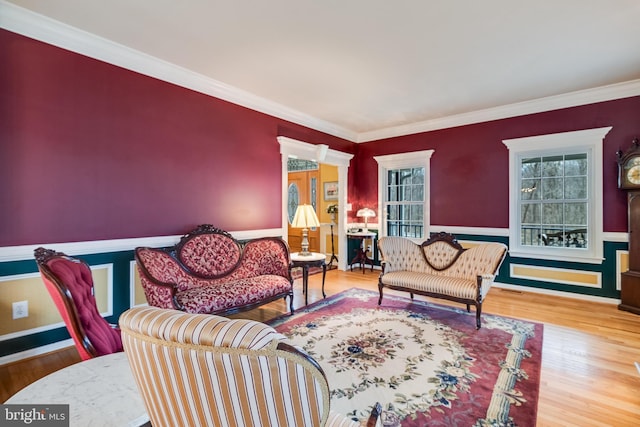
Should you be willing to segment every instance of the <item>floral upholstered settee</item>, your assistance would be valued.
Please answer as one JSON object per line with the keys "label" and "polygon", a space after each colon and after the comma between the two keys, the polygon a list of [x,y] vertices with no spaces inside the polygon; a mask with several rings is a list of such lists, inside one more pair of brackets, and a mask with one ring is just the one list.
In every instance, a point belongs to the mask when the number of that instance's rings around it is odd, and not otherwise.
{"label": "floral upholstered settee", "polygon": [[140,247],[135,249],[135,257],[141,281],[148,303],[152,306],[175,309],[191,313],[201,313],[226,315],[258,306],[282,298],[289,297],[290,310],[293,314],[293,280],[290,274],[290,255],[287,243],[282,239],[275,237],[258,238],[241,243],[226,232],[205,223],[183,236],[173,248],[158,248]]}
{"label": "floral upholstered settee", "polygon": [[482,304],[507,253],[507,246],[501,243],[481,243],[465,250],[451,234],[440,232],[421,244],[417,244],[407,238],[399,237],[382,237],[377,244],[382,256],[382,272],[379,278],[379,305],[383,301],[383,288],[405,291],[409,292],[412,298],[414,294],[446,299],[465,303],[469,312],[471,303],[476,307],[476,327],[480,329]]}

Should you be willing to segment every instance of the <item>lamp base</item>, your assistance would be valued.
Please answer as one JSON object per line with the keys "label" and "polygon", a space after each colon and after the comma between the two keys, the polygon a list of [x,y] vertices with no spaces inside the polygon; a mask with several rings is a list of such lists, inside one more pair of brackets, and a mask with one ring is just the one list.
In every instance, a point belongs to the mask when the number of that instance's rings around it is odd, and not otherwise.
{"label": "lamp base", "polygon": [[302,232],[302,235],[301,250],[299,253],[300,256],[310,256],[312,252],[309,252],[308,229],[304,228]]}

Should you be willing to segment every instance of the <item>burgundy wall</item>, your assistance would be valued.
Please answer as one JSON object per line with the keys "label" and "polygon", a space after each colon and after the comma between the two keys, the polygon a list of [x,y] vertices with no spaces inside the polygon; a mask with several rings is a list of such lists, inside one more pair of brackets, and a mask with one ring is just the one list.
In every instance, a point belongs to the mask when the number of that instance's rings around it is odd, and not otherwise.
{"label": "burgundy wall", "polygon": [[617,174],[616,151],[620,148],[627,148],[634,137],[640,136],[640,96],[624,99],[482,123],[359,144],[355,156],[354,172],[358,177],[349,196],[355,212],[361,205],[377,206],[377,164],[372,156],[432,149],[436,150],[431,158],[431,223],[435,225],[508,228],[509,222],[508,165],[509,159],[508,150],[501,140],[537,135],[611,126],[613,127],[605,139],[603,148],[604,232],[624,232],[627,228],[626,193],[617,188]]}
{"label": "burgundy wall", "polygon": [[604,231],[626,232],[626,195],[616,188],[615,150],[628,146],[633,137],[640,135],[640,97],[631,98],[364,143],[356,144],[316,131],[8,32],[0,31],[0,246],[181,234],[198,223],[210,223],[230,231],[281,227],[281,165],[277,135],[281,135],[315,143],[328,144],[331,148],[356,154],[349,172],[349,199],[355,212],[362,206],[377,207],[377,165],[372,156],[430,149],[436,150],[431,159],[431,223],[437,225],[508,228],[508,151],[501,141],[505,139],[613,125],[604,145]]}
{"label": "burgundy wall", "polygon": [[353,143],[186,89],[51,46],[4,30],[0,31],[0,246],[124,238],[180,234],[199,223],[210,223],[227,230],[245,230],[281,227],[281,160],[276,136],[282,135],[315,143],[323,143],[341,151],[354,152]]}

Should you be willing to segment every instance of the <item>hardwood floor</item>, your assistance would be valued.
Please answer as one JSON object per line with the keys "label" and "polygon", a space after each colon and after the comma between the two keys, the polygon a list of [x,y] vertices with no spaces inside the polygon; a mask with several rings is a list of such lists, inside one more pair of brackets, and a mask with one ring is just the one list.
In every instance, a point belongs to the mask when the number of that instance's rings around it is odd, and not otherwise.
{"label": "hardwood floor", "polygon": [[[640,376],[633,361],[640,361],[640,316],[618,310],[616,305],[592,302],[575,299],[492,288],[483,307],[484,312],[544,323],[543,352],[537,426],[640,426]],[[11,395],[37,379],[63,367],[78,362],[79,358],[75,349],[71,348],[0,367],[0,401],[4,402]],[[345,272],[334,270],[327,272],[325,287],[327,295],[332,295],[342,290],[355,287],[377,291],[378,271],[363,271]],[[245,317],[260,321],[266,321],[286,312],[285,302],[278,301],[245,313],[236,314],[232,317]],[[321,274],[309,277],[309,303],[321,299]],[[296,279],[294,304],[298,307],[303,303],[301,279]],[[443,300],[432,300],[441,304],[449,304]]]}

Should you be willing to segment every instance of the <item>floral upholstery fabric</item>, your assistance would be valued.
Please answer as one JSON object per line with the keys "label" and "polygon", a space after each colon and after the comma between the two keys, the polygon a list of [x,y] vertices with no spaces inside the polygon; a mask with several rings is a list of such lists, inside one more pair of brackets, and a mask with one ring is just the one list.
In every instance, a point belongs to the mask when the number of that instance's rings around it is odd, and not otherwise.
{"label": "floral upholstery fabric", "polygon": [[296,427],[331,426],[354,427],[358,425],[345,417],[330,411],[329,388],[325,375],[314,360],[302,350],[293,346],[284,336],[265,324],[243,319],[228,319],[213,315],[190,314],[150,307],[138,307],[126,311],[120,318],[124,348],[152,424],[158,426],[176,426],[199,425],[239,427],[284,426]]}
{"label": "floral upholstery fabric", "polygon": [[223,234],[202,234],[192,237],[182,244],[178,253],[178,257],[183,265],[196,274],[202,277],[211,278],[218,276],[229,274],[236,266],[240,259],[241,253],[241,249],[237,241]]}
{"label": "floral upholstery fabric", "polygon": [[165,308],[178,308],[191,313],[222,313],[227,310],[269,301],[279,297],[292,296],[292,280],[289,271],[290,254],[287,244],[280,238],[263,238],[251,240],[242,245],[226,234],[206,233],[190,237],[173,249],[137,248],[135,254],[142,285],[149,305]]}
{"label": "floral upholstery fabric", "polygon": [[264,275],[256,277],[232,280],[212,285],[209,281],[203,281],[200,286],[176,293],[176,299],[183,307],[185,312],[194,313],[217,313],[237,307],[258,303],[263,300],[272,298],[289,290],[291,286],[288,280],[281,276],[269,275]]}
{"label": "floral upholstery fabric", "polygon": [[244,247],[243,257],[241,263],[230,275],[231,278],[253,277],[259,275],[263,275],[267,274],[285,277],[289,277],[289,262],[290,262],[288,249],[282,240],[278,239],[264,238],[266,239],[256,239],[248,241]]}

